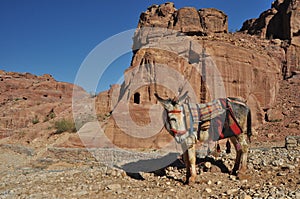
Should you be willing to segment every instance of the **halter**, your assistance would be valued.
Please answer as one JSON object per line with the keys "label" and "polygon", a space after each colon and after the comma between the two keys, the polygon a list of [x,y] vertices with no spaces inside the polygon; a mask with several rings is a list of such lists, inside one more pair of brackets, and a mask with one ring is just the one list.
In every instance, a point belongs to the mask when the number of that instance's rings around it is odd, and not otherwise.
{"label": "halter", "polygon": [[[173,132],[174,135],[183,135],[188,131],[184,130],[177,130],[173,128],[170,128],[170,131]],[[183,112],[180,110],[174,110],[166,112],[169,114],[170,113],[177,114]]]}
{"label": "halter", "polygon": [[179,110],[171,110],[173,111],[168,111],[168,113],[181,113],[183,111]]}

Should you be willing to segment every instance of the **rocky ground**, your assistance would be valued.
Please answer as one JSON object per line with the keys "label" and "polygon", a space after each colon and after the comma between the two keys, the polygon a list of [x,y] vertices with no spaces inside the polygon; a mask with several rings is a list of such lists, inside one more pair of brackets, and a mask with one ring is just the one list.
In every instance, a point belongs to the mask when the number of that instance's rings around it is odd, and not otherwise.
{"label": "rocky ground", "polygon": [[[215,161],[208,157],[199,164],[198,171],[199,175],[196,183],[190,186],[182,184],[185,170],[179,162],[176,166],[170,166],[163,170],[149,173],[143,172],[138,174],[128,173],[121,170],[111,168],[101,164],[91,159],[89,160],[82,158],[77,152],[77,156],[69,159],[45,158],[35,159],[34,155],[24,148],[12,149],[2,145],[0,158],[2,163],[1,170],[0,198],[111,198],[275,198],[300,198],[300,162],[299,149],[288,150],[284,148],[258,148],[250,150],[249,159],[249,170],[247,174],[238,178],[222,171],[217,165],[222,162],[225,166],[230,167],[233,163],[233,155],[224,155]],[[206,168],[203,163],[207,161],[213,163],[210,169]]]}
{"label": "rocky ground", "polygon": [[[300,79],[297,75],[292,78],[281,82],[280,92],[275,109],[280,110],[282,115],[276,113],[271,117],[277,117],[276,121],[267,122],[256,130],[252,140],[248,163],[249,168],[246,174],[238,177],[230,175],[225,168],[232,168],[234,160],[234,153],[228,154],[222,152],[218,157],[209,156],[198,161],[198,177],[195,185],[183,185],[185,170],[180,160],[162,170],[154,172],[127,173],[123,170],[107,166],[99,162],[86,149],[64,149],[48,146],[42,149],[29,145],[24,146],[17,143],[7,143],[4,139],[0,140],[0,182],[0,198],[269,198],[300,198],[300,165],[299,138],[295,137],[289,137],[287,148],[285,137],[290,136],[300,136],[300,125],[299,118],[300,112],[299,93]],[[210,169],[205,166],[206,162],[212,163]],[[63,137],[64,134],[55,136]]]}

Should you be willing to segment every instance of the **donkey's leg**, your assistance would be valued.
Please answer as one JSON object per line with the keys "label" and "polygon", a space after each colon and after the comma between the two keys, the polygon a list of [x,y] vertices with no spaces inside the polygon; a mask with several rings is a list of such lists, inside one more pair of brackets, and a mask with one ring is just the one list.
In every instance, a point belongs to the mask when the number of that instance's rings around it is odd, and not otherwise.
{"label": "donkey's leg", "polygon": [[237,141],[237,137],[234,136],[230,138],[230,139],[234,146],[236,151],[236,157],[234,166],[232,170],[231,174],[235,175],[237,174],[237,170],[239,170],[241,159],[242,153],[241,146],[238,140]]}
{"label": "donkey's leg", "polygon": [[236,153],[236,158],[233,170],[232,169],[232,174],[236,175],[237,170],[242,173],[246,171],[247,169],[247,164],[248,148],[248,144],[246,140],[247,139],[245,134],[241,134],[236,137],[235,136],[230,138],[230,139],[235,147]]}
{"label": "donkey's leg", "polygon": [[240,125],[242,129],[242,133],[237,136],[238,142],[240,143],[241,149],[239,150],[243,151],[241,153],[241,166],[239,170],[240,173],[246,172],[247,168],[247,159],[249,147],[248,143],[247,128],[251,128],[251,126],[249,127],[247,126],[248,124],[247,120],[249,116],[248,114],[244,114],[244,117],[240,118]]}
{"label": "donkey's leg", "polygon": [[189,159],[188,152],[187,150],[183,153],[183,157],[186,168],[186,176],[185,183],[188,184],[189,182],[189,180],[191,176],[190,167],[191,167],[190,164],[191,166]]}
{"label": "donkey's leg", "polygon": [[[241,152],[242,150],[241,157],[241,166],[239,170],[241,171],[239,172],[246,172],[247,168],[247,164],[248,154],[249,146],[247,142],[247,138],[246,134],[240,134],[238,137],[239,142],[241,146]],[[244,132],[246,132],[245,130]]]}
{"label": "donkey's leg", "polygon": [[196,171],[196,150],[194,137],[188,137],[183,145],[184,154],[183,154],[186,167],[187,171],[186,176],[186,182],[187,184],[194,183],[196,179],[197,174]]}
{"label": "donkey's leg", "polygon": [[196,155],[195,144],[193,144],[188,150],[188,154],[190,165],[190,175],[191,175],[189,180],[188,183],[194,183],[196,179],[197,175],[196,170]]}

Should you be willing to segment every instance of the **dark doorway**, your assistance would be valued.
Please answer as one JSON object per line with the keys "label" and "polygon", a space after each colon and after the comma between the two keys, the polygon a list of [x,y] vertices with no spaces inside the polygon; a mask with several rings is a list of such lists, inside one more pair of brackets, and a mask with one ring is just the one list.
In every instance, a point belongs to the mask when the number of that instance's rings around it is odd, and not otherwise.
{"label": "dark doorway", "polygon": [[140,104],[140,92],[139,94],[138,92],[134,94],[134,103],[136,104]]}

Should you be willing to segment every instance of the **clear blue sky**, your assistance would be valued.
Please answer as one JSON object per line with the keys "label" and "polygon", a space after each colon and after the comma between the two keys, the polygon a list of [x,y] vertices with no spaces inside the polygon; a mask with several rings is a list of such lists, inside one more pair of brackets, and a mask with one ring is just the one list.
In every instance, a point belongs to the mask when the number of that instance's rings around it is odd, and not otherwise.
{"label": "clear blue sky", "polygon": [[[51,74],[59,81],[69,82],[73,83],[78,69],[85,58],[98,44],[112,36],[121,32],[131,29],[136,28],[139,18],[140,13],[144,11],[152,4],[161,4],[167,2],[157,0],[153,1],[143,0],[120,0],[116,1],[112,0],[33,0],[0,0],[0,69],[7,71],[28,72],[38,75],[47,74]],[[261,12],[271,7],[272,0],[174,0],[176,9],[186,6],[192,6],[198,9],[212,7],[222,10],[229,16],[229,30],[234,31],[241,28],[242,23],[247,19],[258,17]],[[129,53],[116,60],[113,64],[109,71],[104,72],[104,77],[100,82],[98,90],[108,89],[110,84],[115,83],[120,77],[125,69],[129,66],[131,59],[131,54]]]}

